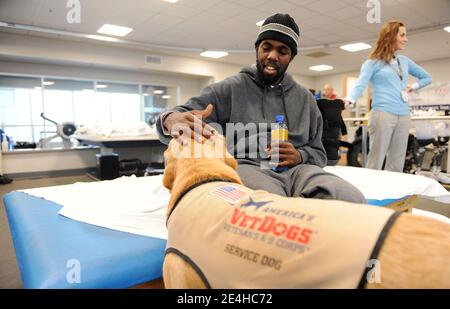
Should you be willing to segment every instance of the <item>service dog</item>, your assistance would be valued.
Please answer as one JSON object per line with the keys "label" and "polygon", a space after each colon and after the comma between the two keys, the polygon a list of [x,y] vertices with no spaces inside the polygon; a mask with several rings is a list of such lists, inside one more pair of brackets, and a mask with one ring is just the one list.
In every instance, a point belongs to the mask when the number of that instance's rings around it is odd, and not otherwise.
{"label": "service dog", "polygon": [[193,140],[189,143],[180,143],[173,139],[165,153],[166,167],[162,183],[171,191],[167,221],[168,239],[163,269],[163,278],[166,288],[450,288],[450,225],[431,219],[378,207],[339,201],[282,197],[259,190],[255,191],[243,186],[236,170],[237,162],[226,150],[224,137],[219,136],[201,143]]}

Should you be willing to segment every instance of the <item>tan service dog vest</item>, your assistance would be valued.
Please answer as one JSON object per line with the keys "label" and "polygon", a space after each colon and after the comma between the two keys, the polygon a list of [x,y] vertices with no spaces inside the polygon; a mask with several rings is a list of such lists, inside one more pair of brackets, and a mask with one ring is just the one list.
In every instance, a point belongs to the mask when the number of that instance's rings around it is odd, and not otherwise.
{"label": "tan service dog vest", "polygon": [[176,253],[191,265],[203,279],[207,287],[218,288],[351,288],[364,287],[366,273],[373,264],[367,262],[375,256],[387,231],[397,217],[392,210],[376,207],[337,201],[297,198],[287,198],[261,191],[254,191],[241,185],[224,182],[211,182],[192,189],[181,198],[168,219],[168,234],[167,252]]}

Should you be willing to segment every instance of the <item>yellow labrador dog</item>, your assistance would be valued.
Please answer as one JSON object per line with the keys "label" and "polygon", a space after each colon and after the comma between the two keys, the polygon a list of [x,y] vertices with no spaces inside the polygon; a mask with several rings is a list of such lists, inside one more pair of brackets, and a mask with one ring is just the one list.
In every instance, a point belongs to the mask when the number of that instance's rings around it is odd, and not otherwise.
{"label": "yellow labrador dog", "polygon": [[254,191],[242,185],[241,181],[236,171],[237,163],[227,151],[223,137],[219,135],[216,139],[182,144],[173,139],[165,153],[166,166],[163,183],[172,192],[168,210],[168,240],[163,269],[164,280],[166,288],[450,288],[450,225],[427,218],[396,212],[383,208],[337,201],[282,197],[259,190]]}

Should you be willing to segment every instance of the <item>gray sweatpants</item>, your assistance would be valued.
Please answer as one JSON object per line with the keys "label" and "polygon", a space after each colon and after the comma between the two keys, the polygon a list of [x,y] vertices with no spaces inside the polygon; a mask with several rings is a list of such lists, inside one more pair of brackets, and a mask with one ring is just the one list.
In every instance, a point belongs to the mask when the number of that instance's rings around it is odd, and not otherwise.
{"label": "gray sweatpants", "polygon": [[402,172],[404,167],[404,163],[407,149],[407,145],[411,119],[410,115],[399,116],[378,110],[372,110],[370,115],[368,128],[370,140],[370,148],[366,167],[368,168],[380,170],[382,169],[383,162],[386,156],[385,170],[397,172]]}
{"label": "gray sweatpants", "polygon": [[364,196],[358,189],[346,181],[333,174],[328,173],[318,166],[303,164],[295,166],[284,172],[276,172],[269,169],[261,169],[259,165],[255,165],[240,163],[238,166],[237,171],[244,184],[250,188],[255,190],[259,189],[283,196],[328,199],[333,199],[359,203],[366,203]]}

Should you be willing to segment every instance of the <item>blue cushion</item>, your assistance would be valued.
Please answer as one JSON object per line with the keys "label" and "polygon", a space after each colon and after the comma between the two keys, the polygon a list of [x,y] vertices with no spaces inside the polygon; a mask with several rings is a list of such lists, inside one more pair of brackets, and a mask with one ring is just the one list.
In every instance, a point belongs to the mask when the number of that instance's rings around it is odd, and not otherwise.
{"label": "blue cushion", "polygon": [[[125,288],[153,280],[162,276],[162,266],[166,244],[165,240],[116,231],[87,224],[58,215],[61,206],[49,201],[19,192],[12,192],[4,195],[4,201],[22,280],[25,288]],[[78,278],[72,274],[78,269],[78,261],[80,266],[79,279],[80,283],[70,283]]]}
{"label": "blue cushion", "polygon": [[405,198],[400,198],[398,199],[385,199],[381,200],[373,199],[367,199],[367,203],[370,205],[375,206],[385,206],[394,202],[397,201],[404,199]]}

